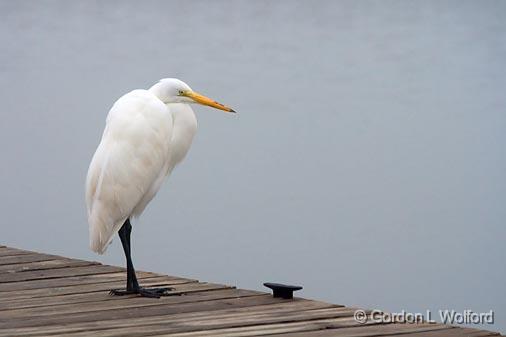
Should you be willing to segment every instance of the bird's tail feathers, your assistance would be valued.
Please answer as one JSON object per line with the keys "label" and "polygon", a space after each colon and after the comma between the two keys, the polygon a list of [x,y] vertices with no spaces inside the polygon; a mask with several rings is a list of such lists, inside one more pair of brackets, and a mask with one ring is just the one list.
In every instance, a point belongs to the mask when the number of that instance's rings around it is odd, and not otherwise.
{"label": "bird's tail feathers", "polygon": [[88,219],[89,223],[89,227],[90,249],[95,252],[101,255],[104,254],[108,247],[112,241],[113,236],[121,227],[126,219],[126,218],[119,221],[115,221],[108,216],[106,212],[100,212],[101,205],[96,204]]}

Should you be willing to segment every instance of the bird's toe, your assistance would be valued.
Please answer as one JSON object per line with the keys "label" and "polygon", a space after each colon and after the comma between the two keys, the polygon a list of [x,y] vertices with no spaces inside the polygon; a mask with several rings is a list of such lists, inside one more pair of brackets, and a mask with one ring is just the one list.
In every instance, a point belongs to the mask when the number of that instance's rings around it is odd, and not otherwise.
{"label": "bird's toe", "polygon": [[160,298],[161,294],[155,291],[146,289],[140,289],[138,293],[143,297],[154,298]]}
{"label": "bird's toe", "polygon": [[117,289],[113,289],[109,291],[109,294],[113,296],[119,296],[130,295],[135,293],[134,291],[124,290]]}

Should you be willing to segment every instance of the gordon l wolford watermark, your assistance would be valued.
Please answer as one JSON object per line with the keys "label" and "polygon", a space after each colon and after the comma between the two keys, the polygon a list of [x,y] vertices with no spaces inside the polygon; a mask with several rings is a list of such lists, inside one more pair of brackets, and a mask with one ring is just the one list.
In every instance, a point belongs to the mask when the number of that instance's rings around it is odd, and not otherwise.
{"label": "gordon l wolford watermark", "polygon": [[[365,311],[360,309],[354,312],[354,318],[356,322],[363,324],[368,322],[375,323],[420,323],[424,322],[431,323],[435,323],[436,321],[433,317],[432,313],[429,309],[424,313],[413,313],[403,310],[397,313],[388,313],[378,309],[372,310],[369,314]],[[494,311],[482,312],[480,313],[467,309],[461,312],[455,310],[446,309],[438,311],[440,321],[445,324],[494,324]]]}

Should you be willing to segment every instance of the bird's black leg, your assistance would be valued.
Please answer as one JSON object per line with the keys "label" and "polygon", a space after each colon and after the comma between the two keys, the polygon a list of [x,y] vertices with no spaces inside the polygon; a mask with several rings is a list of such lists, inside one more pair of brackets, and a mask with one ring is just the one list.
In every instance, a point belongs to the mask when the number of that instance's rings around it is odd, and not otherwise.
{"label": "bird's black leg", "polygon": [[131,257],[131,251],[130,236],[132,228],[131,224],[129,219],[127,219],[120,229],[118,233],[122,244],[126,259],[127,269],[127,279],[126,290],[111,290],[111,295],[118,295],[139,294],[142,296],[147,297],[158,298],[162,295],[166,294],[172,288],[152,288],[148,289],[140,287],[137,280]]}
{"label": "bird's black leg", "polygon": [[133,292],[140,287],[137,281],[133,264],[131,257],[131,245],[130,236],[132,227],[130,223],[129,219],[127,219],[121,228],[118,234],[119,234],[125,254],[127,267],[127,281],[126,290]]}

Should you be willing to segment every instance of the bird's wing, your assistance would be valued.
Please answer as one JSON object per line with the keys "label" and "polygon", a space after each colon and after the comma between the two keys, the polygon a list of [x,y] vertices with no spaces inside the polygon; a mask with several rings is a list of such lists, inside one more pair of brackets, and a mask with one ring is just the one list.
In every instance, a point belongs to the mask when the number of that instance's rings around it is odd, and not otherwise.
{"label": "bird's wing", "polygon": [[104,253],[113,236],[119,229],[125,220],[131,215],[133,210],[161,173],[166,168],[172,131],[172,117],[166,106],[148,91],[136,90],[120,98],[110,110],[103,136],[89,167],[86,184],[86,199],[90,232],[90,248],[100,254]]}

